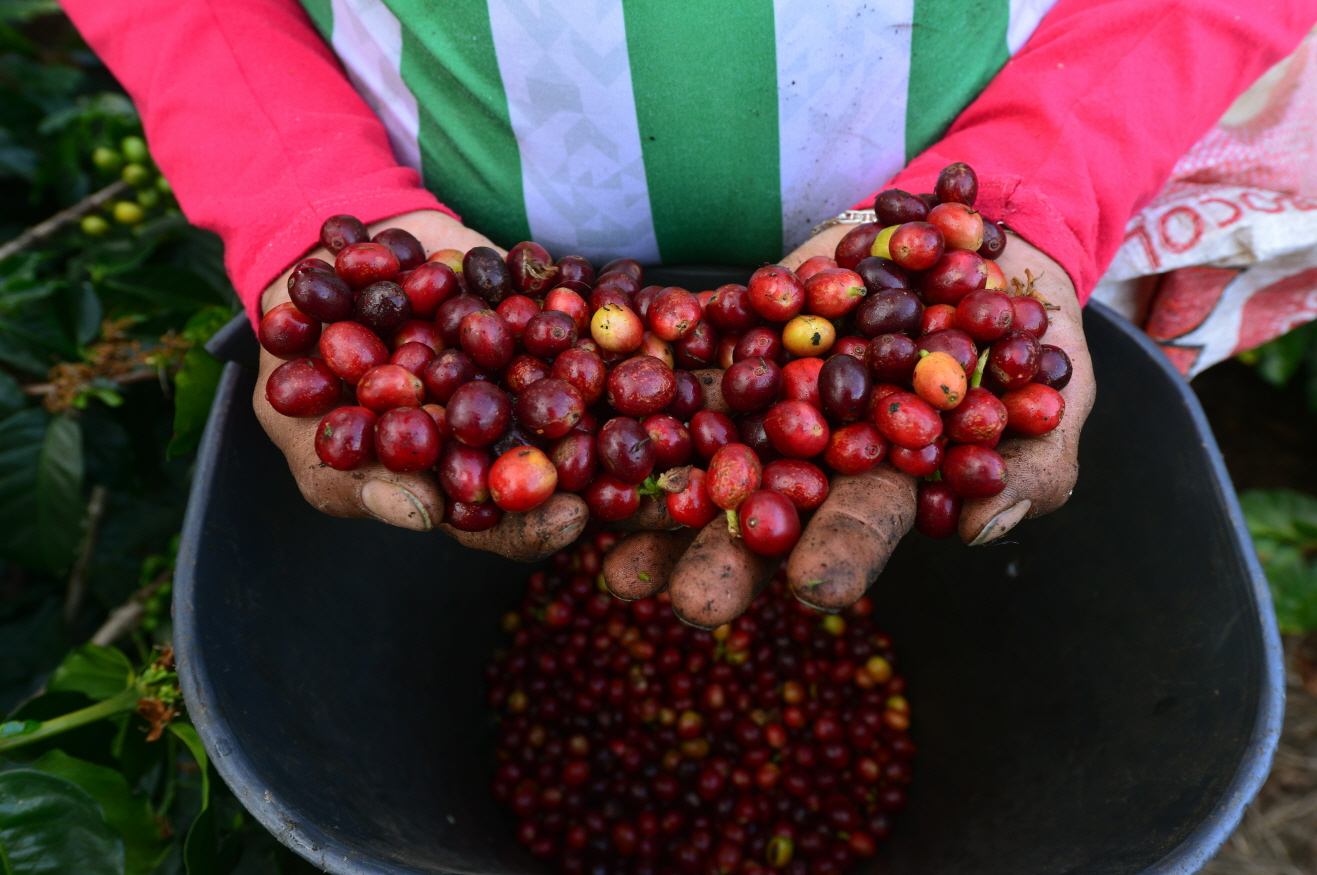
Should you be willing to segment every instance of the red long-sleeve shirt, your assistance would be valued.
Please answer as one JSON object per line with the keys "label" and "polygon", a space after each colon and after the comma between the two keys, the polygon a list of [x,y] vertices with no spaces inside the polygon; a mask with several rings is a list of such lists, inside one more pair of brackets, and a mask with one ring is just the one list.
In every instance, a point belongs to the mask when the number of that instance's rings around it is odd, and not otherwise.
{"label": "red long-sleeve shirt", "polygon": [[1062,0],[1043,20],[1027,44],[963,113],[941,140],[911,162],[891,183],[909,191],[930,191],[942,166],[964,160],[976,169],[980,185],[977,206],[986,216],[1003,221],[1066,268],[1084,302],[1121,245],[1128,220],[1159,192],[1177,161],[1224,113],[1234,99],[1296,47],[1317,20],[1317,2],[1280,2],[1247,6],[1228,0],[1177,2]]}
{"label": "red long-sleeve shirt", "polygon": [[[891,182],[910,191],[929,191],[940,167],[965,160],[980,173],[980,209],[1011,227],[1062,263],[1085,299],[1122,240],[1126,221],[1158,191],[1177,159],[1259,75],[1290,52],[1317,19],[1317,3],[1286,0],[1244,8],[1232,0],[1059,0],[1026,44],[938,142]],[[292,0],[146,0],[129,6],[86,0],[62,0],[72,20],[133,97],[141,113],[152,152],[190,220],[221,235],[232,281],[253,317],[263,288],[316,242],[319,224],[326,215],[346,211],[370,222],[412,210],[441,207],[413,170],[397,165],[383,126],[352,87],[302,9]]]}

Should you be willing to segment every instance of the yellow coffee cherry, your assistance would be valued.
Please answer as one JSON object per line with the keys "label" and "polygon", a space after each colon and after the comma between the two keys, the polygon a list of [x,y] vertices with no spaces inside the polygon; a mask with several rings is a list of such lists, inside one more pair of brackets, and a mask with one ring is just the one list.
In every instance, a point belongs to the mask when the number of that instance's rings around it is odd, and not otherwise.
{"label": "yellow coffee cherry", "polygon": [[116,151],[107,147],[97,147],[92,154],[92,161],[95,166],[104,171],[111,173],[119,171],[123,164],[122,156]]}
{"label": "yellow coffee cherry", "polygon": [[885,227],[881,230],[875,239],[871,247],[871,255],[888,259],[891,258],[889,243],[891,236],[900,225],[894,225]]}
{"label": "yellow coffee cherry", "polygon": [[90,236],[98,237],[108,233],[111,228],[110,224],[102,217],[98,215],[88,215],[81,220],[81,228],[84,233]]}
{"label": "yellow coffee cherry", "polygon": [[112,212],[115,220],[124,225],[135,225],[141,223],[145,218],[145,213],[141,206],[130,201],[120,201],[115,203]]}
{"label": "yellow coffee cherry", "polygon": [[127,136],[121,141],[120,148],[127,161],[137,163],[144,163],[149,160],[149,153],[145,142],[140,136]]}
{"label": "yellow coffee cherry", "polygon": [[151,179],[150,171],[143,165],[138,163],[130,163],[124,167],[121,173],[121,177],[126,183],[135,188],[140,188],[150,183]]}
{"label": "yellow coffee cherry", "polygon": [[782,333],[783,344],[791,354],[801,357],[822,356],[828,352],[836,341],[836,328],[830,321],[820,316],[812,315],[799,315],[790,320],[784,327]]}

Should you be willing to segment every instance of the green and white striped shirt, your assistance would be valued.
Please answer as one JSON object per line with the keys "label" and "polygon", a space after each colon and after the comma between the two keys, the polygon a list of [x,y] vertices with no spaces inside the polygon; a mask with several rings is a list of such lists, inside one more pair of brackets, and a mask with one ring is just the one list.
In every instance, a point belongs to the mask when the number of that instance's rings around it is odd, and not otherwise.
{"label": "green and white striped shirt", "polygon": [[1028,37],[1055,0],[624,0],[456,0],[442,5],[414,0],[302,0],[318,28],[342,61],[354,85],[385,123],[398,161],[421,172],[425,184],[475,228],[504,244],[532,238],[557,254],[573,252],[597,259],[630,256],[644,263],[764,263],[803,242],[813,226],[864,198],[938,137]]}

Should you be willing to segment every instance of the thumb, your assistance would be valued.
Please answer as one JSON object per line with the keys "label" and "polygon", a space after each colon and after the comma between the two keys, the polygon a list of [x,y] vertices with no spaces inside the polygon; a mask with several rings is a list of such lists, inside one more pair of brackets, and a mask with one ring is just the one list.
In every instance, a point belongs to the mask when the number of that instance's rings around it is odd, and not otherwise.
{"label": "thumb", "polygon": [[1077,441],[1066,441],[1062,435],[1060,441],[1041,438],[1014,439],[1003,443],[997,449],[1005,460],[1007,471],[1007,486],[993,497],[965,501],[962,510],[958,530],[963,541],[971,546],[986,544],[1009,531],[1023,519],[1048,513],[1062,506],[1072,491],[1078,475]]}

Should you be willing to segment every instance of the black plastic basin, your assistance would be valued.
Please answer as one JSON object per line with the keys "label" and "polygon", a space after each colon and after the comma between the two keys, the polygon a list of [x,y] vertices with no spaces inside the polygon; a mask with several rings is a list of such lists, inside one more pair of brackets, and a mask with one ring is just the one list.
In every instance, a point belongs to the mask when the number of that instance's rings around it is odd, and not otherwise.
{"label": "black plastic basin", "polygon": [[[1064,510],[1020,526],[1002,545],[973,549],[911,535],[873,590],[881,626],[893,635],[908,679],[918,753],[908,806],[871,871],[904,875],[1113,875],[1197,872],[1227,838],[1268,771],[1283,709],[1281,654],[1269,598],[1218,451],[1193,394],[1143,335],[1097,304],[1085,314],[1100,390],[1082,445],[1080,480]],[[492,732],[483,701],[482,667],[499,641],[496,618],[517,600],[527,568],[459,547],[440,534],[418,535],[371,522],[328,519],[308,507],[251,412],[252,371],[230,363],[203,442],[178,565],[174,639],[189,710],[221,775],[248,808],[278,839],[329,873],[543,873],[511,839],[511,823],[489,798]],[[230,351],[254,346],[243,326],[220,341]]]}

